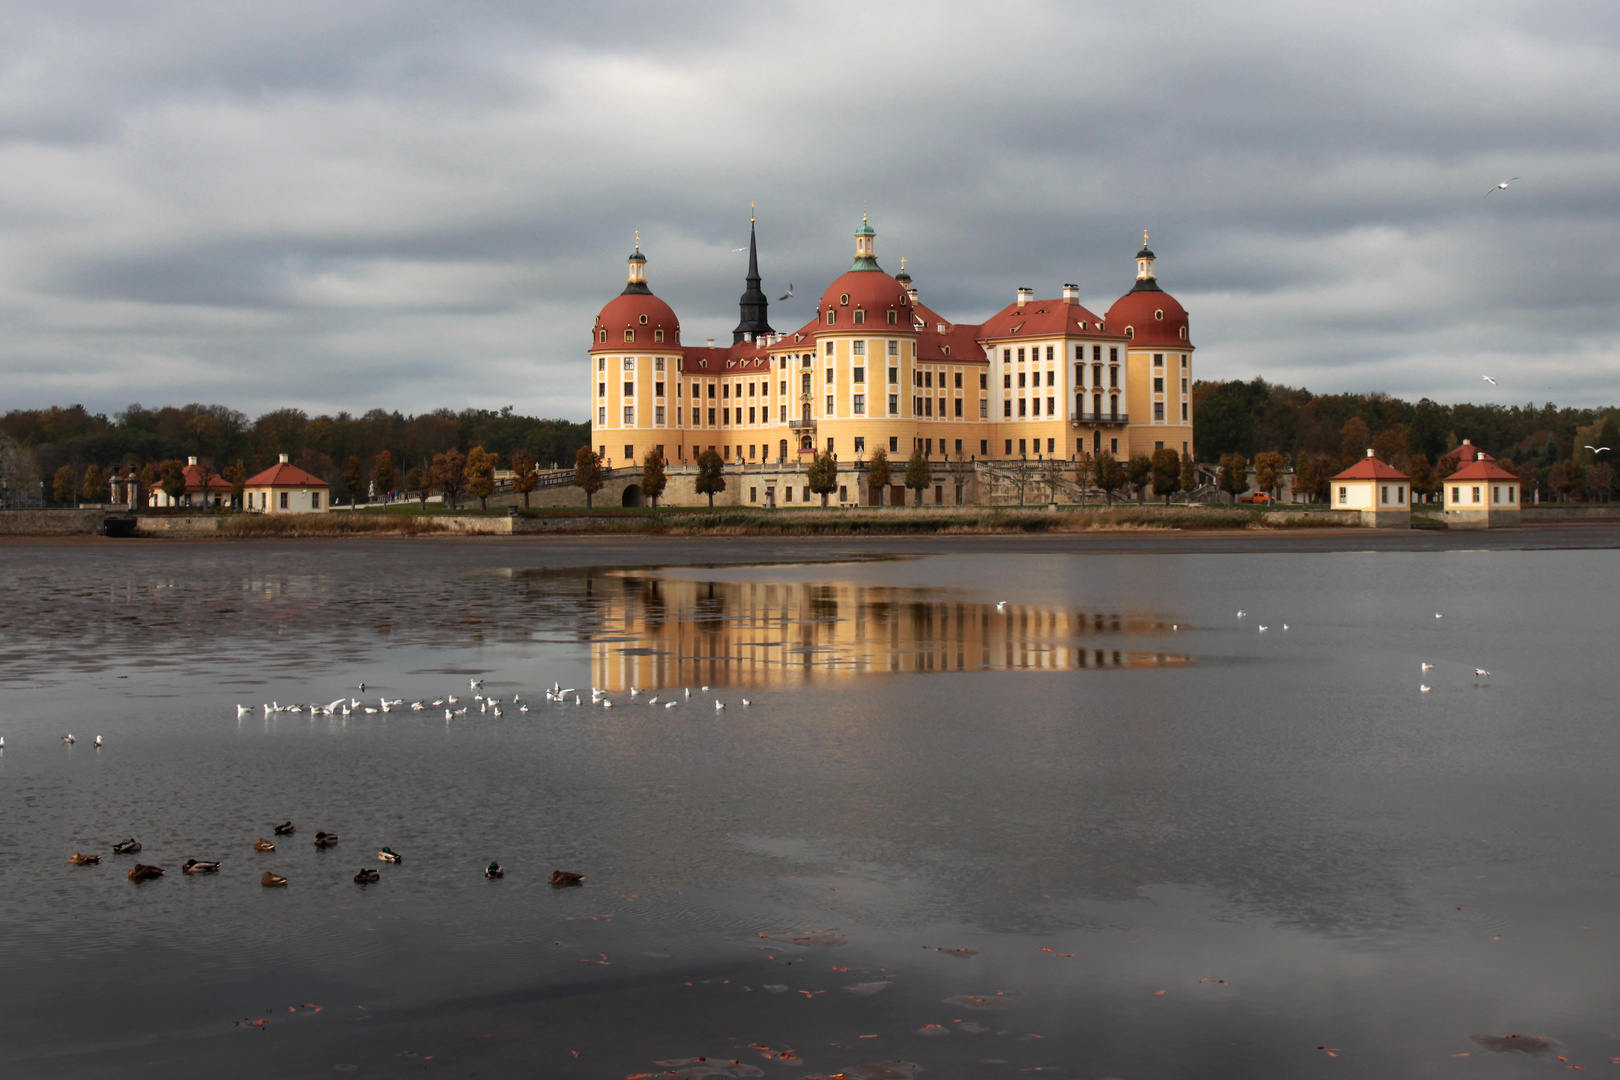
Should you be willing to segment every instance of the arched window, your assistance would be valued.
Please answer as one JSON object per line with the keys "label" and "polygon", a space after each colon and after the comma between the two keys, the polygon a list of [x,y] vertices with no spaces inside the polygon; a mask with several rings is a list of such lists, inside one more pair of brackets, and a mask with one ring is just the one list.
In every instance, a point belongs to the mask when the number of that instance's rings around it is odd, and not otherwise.
{"label": "arched window", "polygon": [[1188,339],[1188,331],[1186,326],[1182,326],[1179,330],[1179,338],[1184,341]]}
{"label": "arched window", "polygon": [[624,342],[633,342],[635,339],[635,331],[632,329],[626,329],[624,332]]}
{"label": "arched window", "polygon": [[655,335],[655,343],[664,343],[664,332],[661,328],[654,331]]}
{"label": "arched window", "polygon": [[1164,313],[1162,309],[1157,309],[1154,314],[1155,319],[1158,321],[1162,321],[1164,317]]}
{"label": "arched window", "polygon": [[605,329],[601,329],[599,332],[599,343],[605,343],[607,339],[607,333]]}
{"label": "arched window", "polygon": [[1128,325],[1124,330],[1125,336],[1129,339],[1134,339],[1134,328]]}
{"label": "arched window", "polygon": [[863,309],[857,308],[854,314],[854,323],[857,325],[865,325],[865,313]]}
{"label": "arched window", "polygon": [[898,312],[891,308],[887,313],[887,321],[888,325],[898,325]]}
{"label": "arched window", "polygon": [[828,325],[834,325],[836,322],[836,311],[832,309],[827,310],[826,320]]}

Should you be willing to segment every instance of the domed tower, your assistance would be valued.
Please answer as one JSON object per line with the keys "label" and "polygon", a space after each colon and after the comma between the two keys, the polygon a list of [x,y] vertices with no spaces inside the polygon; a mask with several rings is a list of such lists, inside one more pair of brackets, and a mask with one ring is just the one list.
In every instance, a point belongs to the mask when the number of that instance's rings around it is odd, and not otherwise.
{"label": "domed tower", "polygon": [[674,397],[681,356],[679,320],[669,305],[653,294],[646,281],[646,256],[640,251],[638,234],[635,249],[627,260],[627,283],[622,292],[602,308],[593,325],[591,349],[592,446],[612,466],[635,465],[651,449],[673,442],[678,443],[680,415]]}
{"label": "domed tower", "polygon": [[740,322],[734,330],[733,345],[746,340],[756,341],[773,332],[767,319],[768,299],[761,287],[761,278],[758,268],[754,220],[751,216],[750,227],[749,258],[745,292],[740,296]]}
{"label": "domed tower", "polygon": [[1156,449],[1171,448],[1185,456],[1193,450],[1193,423],[1191,410],[1192,354],[1187,311],[1157,283],[1154,253],[1148,248],[1148,233],[1144,231],[1142,249],[1136,254],[1137,272],[1135,285],[1109,308],[1104,321],[1107,331],[1127,337],[1127,399],[1129,406],[1129,455],[1151,455]]}

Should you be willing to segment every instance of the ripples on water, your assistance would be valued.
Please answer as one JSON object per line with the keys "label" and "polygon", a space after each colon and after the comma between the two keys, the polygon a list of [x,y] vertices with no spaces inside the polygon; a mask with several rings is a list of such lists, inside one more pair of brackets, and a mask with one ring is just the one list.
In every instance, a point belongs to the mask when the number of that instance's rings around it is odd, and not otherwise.
{"label": "ripples on water", "polygon": [[[0,928],[0,1059],[30,1075],[282,1074],[281,1070],[518,1069],[595,1077],[706,1067],[825,1074],[906,1061],[949,1076],[1049,1067],[1075,1076],[1304,1075],[1326,1064],[1362,1075],[1435,1076],[1481,1032],[1555,1034],[1572,1062],[1605,1056],[1615,795],[1604,661],[1589,632],[1610,610],[1611,553],[1251,557],[952,557],[827,565],[568,569],[520,549],[410,543],[8,548],[0,643],[0,875],[12,917]],[[494,697],[525,696],[533,711],[504,713],[262,714],[259,703],[461,696],[476,676]],[[133,833],[167,876],[137,887],[109,845]],[[607,688],[615,709],[543,701],[551,683]],[[261,856],[251,841],[290,816],[300,830]],[[558,866],[587,873],[584,889],[552,890],[544,877]],[[186,857],[223,860],[219,876],[181,876]],[[1436,661],[1432,694],[1417,696],[1419,657]],[[1240,605],[1274,626],[1266,636],[1232,614]],[[68,867],[71,850],[103,853],[98,867]],[[341,833],[336,849],[314,850],[316,829]],[[266,868],[290,878],[285,891],[257,884]],[[380,868],[380,884],[354,885],[359,866]],[[384,843],[406,856],[398,867],[375,861]]]}

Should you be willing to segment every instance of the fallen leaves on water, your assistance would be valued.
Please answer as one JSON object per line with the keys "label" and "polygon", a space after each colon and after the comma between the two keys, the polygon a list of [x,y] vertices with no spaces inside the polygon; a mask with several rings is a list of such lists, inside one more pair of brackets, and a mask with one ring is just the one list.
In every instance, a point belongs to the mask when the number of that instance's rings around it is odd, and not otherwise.
{"label": "fallen leaves on water", "polygon": [[765,1074],[758,1067],[743,1063],[736,1059],[710,1061],[705,1057],[656,1061],[657,1065],[670,1067],[670,1071],[654,1075],[675,1080],[706,1080],[710,1078],[745,1078],[760,1077]]}
{"label": "fallen leaves on water", "polygon": [[1488,1050],[1501,1053],[1516,1052],[1528,1054],[1540,1054],[1549,1048],[1547,1041],[1543,1038],[1515,1033],[1508,1036],[1480,1035],[1470,1035],[1471,1040]]}
{"label": "fallen leaves on water", "polygon": [[917,1064],[904,1061],[893,1060],[860,1065],[847,1068],[841,1072],[831,1074],[830,1080],[909,1080],[921,1069]]}

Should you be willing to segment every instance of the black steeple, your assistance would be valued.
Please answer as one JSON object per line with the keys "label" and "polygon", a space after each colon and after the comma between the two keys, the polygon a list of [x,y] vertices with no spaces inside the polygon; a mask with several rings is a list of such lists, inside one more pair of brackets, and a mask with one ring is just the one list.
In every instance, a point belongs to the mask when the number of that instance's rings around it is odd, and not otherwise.
{"label": "black steeple", "polygon": [[757,340],[762,336],[773,333],[767,319],[768,299],[761,288],[761,278],[758,268],[754,221],[751,217],[750,228],[749,261],[745,290],[739,301],[740,321],[734,332],[734,344],[741,342],[747,337]]}

